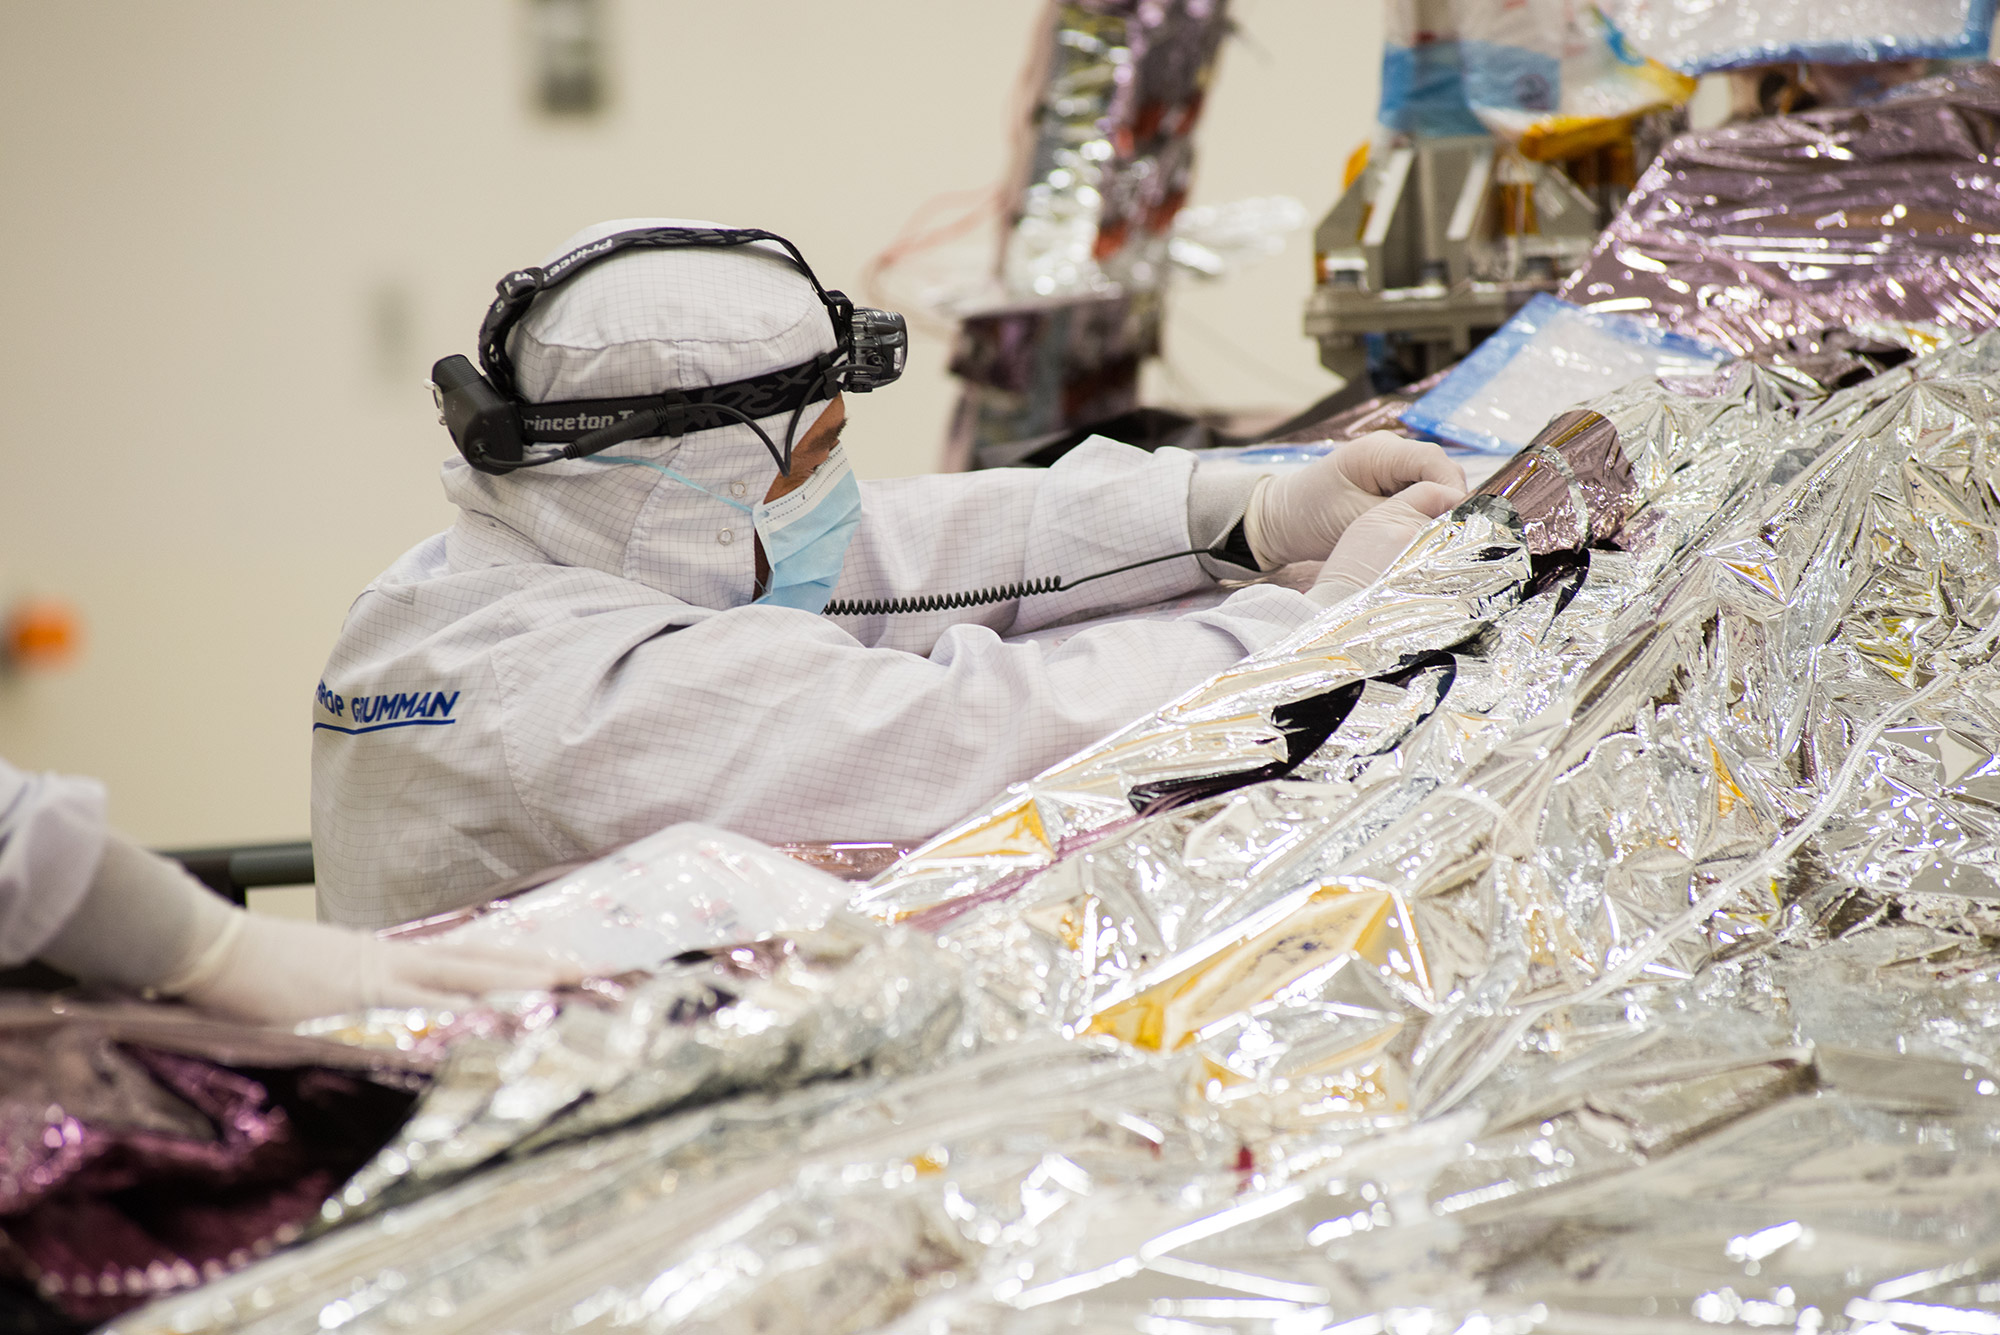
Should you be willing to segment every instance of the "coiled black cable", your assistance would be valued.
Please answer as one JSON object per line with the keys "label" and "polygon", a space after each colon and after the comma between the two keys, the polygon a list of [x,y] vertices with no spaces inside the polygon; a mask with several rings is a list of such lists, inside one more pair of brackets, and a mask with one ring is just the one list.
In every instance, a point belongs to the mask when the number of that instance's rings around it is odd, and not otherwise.
{"label": "coiled black cable", "polygon": [[944,594],[918,595],[882,600],[835,600],[822,609],[825,616],[860,617],[946,611],[1066,591],[1085,583],[1161,562],[1193,556],[1210,556],[1228,560],[1218,549],[1195,548],[1150,558],[1068,581],[1054,575],[983,589]]}

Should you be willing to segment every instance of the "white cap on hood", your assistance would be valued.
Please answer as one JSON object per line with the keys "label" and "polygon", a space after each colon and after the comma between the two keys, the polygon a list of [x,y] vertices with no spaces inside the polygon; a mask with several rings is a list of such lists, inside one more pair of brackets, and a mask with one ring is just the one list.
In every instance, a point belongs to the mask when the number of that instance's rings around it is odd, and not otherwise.
{"label": "white cap on hood", "polygon": [[[597,263],[533,304],[508,341],[521,394],[531,402],[640,395],[718,385],[802,364],[837,347],[831,320],[809,281],[769,242],[740,247],[628,251]],[[587,566],[635,580],[696,605],[721,609],[746,604],[754,597],[754,559],[749,515],[649,468],[578,460],[491,477],[455,458],[443,468],[447,497],[465,511],[490,517],[526,536],[559,564]],[[750,426],[738,424],[672,437],[629,441],[606,454],[665,464],[709,490],[750,506],[762,501],[778,466]],[[609,221],[586,228],[555,249],[543,263],[612,233],[646,227],[717,227],[704,221],[650,218]],[[782,450],[790,413],[758,423]],[[801,438],[827,405],[816,402],[799,416]]]}

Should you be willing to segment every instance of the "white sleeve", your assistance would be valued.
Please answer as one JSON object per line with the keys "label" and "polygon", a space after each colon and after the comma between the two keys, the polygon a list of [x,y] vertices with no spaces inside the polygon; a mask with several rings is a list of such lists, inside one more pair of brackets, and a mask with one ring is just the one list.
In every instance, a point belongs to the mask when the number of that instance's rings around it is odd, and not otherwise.
{"label": "white sleeve", "polygon": [[11,966],[37,957],[80,906],[98,869],[106,840],[104,788],[94,780],[47,774],[26,774],[0,759],[0,966]]}
{"label": "white sleeve", "polygon": [[609,624],[591,633],[576,625],[512,642],[495,652],[498,677],[507,684],[503,727],[515,790],[557,857],[582,857],[679,820],[700,819],[765,840],[921,838],[960,818],[1007,786],[1048,767],[1303,624],[1319,611],[1304,595],[1274,586],[1242,590],[1217,607],[1173,620],[1124,622],[1080,632],[1058,646],[1005,643],[989,628],[964,624],[944,631],[929,656],[865,646],[825,619],[790,609],[744,606],[636,643]]}
{"label": "white sleeve", "polygon": [[[1007,469],[863,482],[863,520],[846,557],[835,600],[880,600],[985,590],[1051,577],[1070,581],[1130,563],[1190,549],[1189,508],[1194,456],[1180,449],[1144,450],[1092,437],[1047,469]],[[928,653],[952,624],[981,625],[1005,636],[1100,613],[1164,601],[1212,583],[1196,558],[1186,556],[1090,582],[1070,591],[941,612],[839,618],[838,625],[866,645]]]}

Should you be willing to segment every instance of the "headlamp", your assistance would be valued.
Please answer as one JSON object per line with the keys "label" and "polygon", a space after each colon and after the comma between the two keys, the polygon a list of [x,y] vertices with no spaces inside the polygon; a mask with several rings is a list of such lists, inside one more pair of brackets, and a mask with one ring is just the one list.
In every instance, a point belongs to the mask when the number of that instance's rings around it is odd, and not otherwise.
{"label": "headlamp", "polygon": [[[794,437],[805,407],[845,391],[868,393],[901,377],[907,354],[907,328],[901,314],[856,306],[842,293],[824,289],[798,249],[786,239],[764,230],[660,227],[619,232],[591,242],[543,267],[513,271],[501,280],[480,331],[480,371],[463,355],[448,356],[433,365],[431,385],[441,418],[461,454],[475,468],[492,475],[587,456],[629,440],[686,433],[741,422],[756,431],[782,472],[788,473]],[[733,248],[759,241],[777,243],[826,306],[836,342],[835,351],[802,364],[723,385],[643,396],[530,403],[521,397],[505,342],[536,299],[595,264],[629,249]],[[788,411],[792,416],[782,450],[758,424],[758,420]]]}
{"label": "headlamp", "polygon": [[902,314],[870,308],[854,308],[849,319],[851,360],[845,387],[855,392],[868,392],[894,382],[903,373],[908,343],[906,323]]}

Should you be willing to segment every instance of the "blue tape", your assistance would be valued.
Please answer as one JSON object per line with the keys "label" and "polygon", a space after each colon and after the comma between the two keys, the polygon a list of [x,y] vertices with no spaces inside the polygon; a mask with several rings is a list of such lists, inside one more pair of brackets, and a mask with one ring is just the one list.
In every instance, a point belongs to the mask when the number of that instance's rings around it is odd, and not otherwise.
{"label": "blue tape", "polygon": [[1384,50],[1378,117],[1382,125],[1418,139],[1485,134],[1487,130],[1467,106],[1461,50],[1457,41],[1437,41],[1414,47],[1391,46]]}
{"label": "blue tape", "polygon": [[1465,95],[1471,106],[1546,114],[1558,110],[1561,99],[1561,63],[1557,56],[1516,46],[1480,41],[1461,41]]}
{"label": "blue tape", "polygon": [[1401,415],[1402,423],[1432,438],[1490,453],[1514,454],[1526,441],[1510,441],[1472,422],[1456,420],[1477,402],[1534,339],[1559,321],[1578,321],[1626,342],[1653,349],[1664,355],[1719,367],[1733,359],[1725,349],[1657,326],[1631,315],[1590,311],[1546,294],[1538,294]]}

